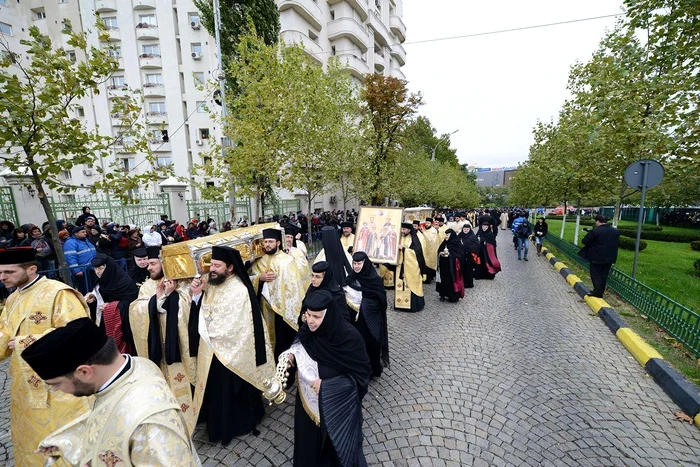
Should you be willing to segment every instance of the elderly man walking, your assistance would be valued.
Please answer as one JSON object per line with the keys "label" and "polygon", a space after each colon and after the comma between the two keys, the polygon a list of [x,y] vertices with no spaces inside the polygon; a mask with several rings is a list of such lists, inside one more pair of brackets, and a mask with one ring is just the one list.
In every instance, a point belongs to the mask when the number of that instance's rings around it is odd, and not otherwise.
{"label": "elderly man walking", "polygon": [[598,215],[595,219],[595,228],[589,231],[582,241],[584,246],[577,254],[590,262],[590,273],[593,286],[593,291],[589,294],[595,297],[602,298],[606,287],[607,278],[611,269],[613,264],[617,260],[619,236],[619,230],[607,224],[608,220],[606,216]]}

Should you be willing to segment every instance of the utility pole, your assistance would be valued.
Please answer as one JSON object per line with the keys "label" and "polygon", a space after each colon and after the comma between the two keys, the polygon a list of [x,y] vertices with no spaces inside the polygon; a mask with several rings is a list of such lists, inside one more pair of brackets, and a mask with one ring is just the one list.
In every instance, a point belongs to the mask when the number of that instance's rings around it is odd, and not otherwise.
{"label": "utility pole", "polygon": [[[437,145],[432,149],[432,152],[431,161],[435,161],[436,159],[436,150],[440,145],[445,140],[441,138]],[[459,129],[458,129],[454,131],[445,136],[445,138],[447,138],[453,135],[459,131]]]}

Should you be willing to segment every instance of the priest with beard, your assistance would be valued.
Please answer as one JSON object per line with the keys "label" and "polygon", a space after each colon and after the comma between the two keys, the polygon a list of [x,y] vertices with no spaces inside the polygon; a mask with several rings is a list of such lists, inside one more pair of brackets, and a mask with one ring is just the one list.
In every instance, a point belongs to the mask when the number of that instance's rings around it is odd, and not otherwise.
{"label": "priest with beard", "polygon": [[352,230],[353,226],[351,222],[342,222],[341,225],[342,231],[340,239],[344,249],[348,252],[352,254],[355,240],[355,236]]}
{"label": "priest with beard", "polygon": [[250,277],[257,293],[268,330],[269,338],[274,350],[275,359],[279,357],[280,353],[290,347],[298,329],[298,321],[304,295],[311,279],[303,277],[294,259],[282,250],[282,230],[269,228],[263,230],[263,246],[265,254],[254,261],[249,270]]}
{"label": "priest with beard", "polygon": [[441,241],[438,234],[437,229],[433,228],[433,218],[427,217],[421,231],[423,235],[425,247],[424,252],[424,256],[426,264],[426,278],[425,283],[430,284],[434,279],[436,274],[437,266],[438,247],[440,246]]}
{"label": "priest with beard", "polygon": [[418,236],[418,230],[414,229],[411,223],[401,223],[401,236],[395,278],[395,310],[417,312],[422,310],[425,305],[423,286],[423,277],[427,270],[423,253],[424,249]]}
{"label": "priest with beard", "polygon": [[295,409],[294,438],[294,455],[293,466],[298,467],[323,466],[348,466],[367,467],[362,448],[363,441],[362,426],[363,422],[362,401],[367,392],[370,375],[370,365],[361,336],[351,325],[344,320],[336,308],[331,294],[324,290],[313,292],[307,299],[308,310],[303,314],[305,323],[301,326],[297,337],[290,349],[289,363],[298,367],[298,380],[299,390]]}
{"label": "priest with beard", "polygon": [[193,411],[199,416],[199,421],[206,423],[209,441],[228,445],[234,437],[251,433],[260,434],[255,428],[265,414],[261,391],[266,389],[261,382],[274,376],[276,367],[260,304],[255,290],[238,251],[234,248],[214,245],[209,273],[206,279],[197,277],[191,282],[192,306],[189,325],[190,341],[198,351],[197,380],[195,388]]}
{"label": "priest with beard", "polygon": [[142,284],[137,299],[130,304],[129,315],[137,356],[149,359],[159,366],[172,391],[179,402],[185,418],[189,424],[196,422],[196,416],[191,409],[192,405],[192,387],[196,380],[196,349],[190,347],[188,330],[191,302],[187,281],[170,280],[164,277],[160,255],[160,246],[147,247],[149,278]]}
{"label": "priest with beard", "polygon": [[456,302],[460,299],[464,297],[464,283],[462,273],[462,266],[464,254],[464,249],[455,231],[451,229],[447,229],[445,239],[439,247],[438,273],[438,281],[436,285],[436,289],[440,296],[440,301]]}

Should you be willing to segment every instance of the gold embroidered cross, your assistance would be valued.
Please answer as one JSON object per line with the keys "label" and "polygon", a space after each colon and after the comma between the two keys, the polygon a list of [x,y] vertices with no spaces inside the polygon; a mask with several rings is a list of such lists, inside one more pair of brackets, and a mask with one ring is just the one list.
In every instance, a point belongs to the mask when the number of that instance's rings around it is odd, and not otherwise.
{"label": "gold embroidered cross", "polygon": [[115,455],[113,451],[107,451],[99,455],[99,459],[104,462],[107,467],[115,467],[119,462],[123,462],[123,460]]}
{"label": "gold embroidered cross", "polygon": [[178,382],[182,382],[185,376],[186,375],[182,375],[184,374],[178,372],[176,376],[173,378]]}
{"label": "gold embroidered cross", "polygon": [[181,408],[184,414],[185,411],[186,412],[189,407],[187,404],[183,403],[181,404]]}
{"label": "gold embroidered cross", "polygon": [[33,314],[29,316],[29,319],[35,323],[37,325],[38,325],[43,321],[47,320],[48,318],[47,316],[38,311]]}
{"label": "gold embroidered cross", "polygon": [[38,387],[42,380],[35,375],[33,373],[32,375],[27,381],[29,384],[36,388]]}
{"label": "gold embroidered cross", "polygon": [[29,335],[25,338],[20,340],[19,343],[24,347],[22,348],[26,348],[31,344],[36,341],[36,337],[35,339],[32,335]]}

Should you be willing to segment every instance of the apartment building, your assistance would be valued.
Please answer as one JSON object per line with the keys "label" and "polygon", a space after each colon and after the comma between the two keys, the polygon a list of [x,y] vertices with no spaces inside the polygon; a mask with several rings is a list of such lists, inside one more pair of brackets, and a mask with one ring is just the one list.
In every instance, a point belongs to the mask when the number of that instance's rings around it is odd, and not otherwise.
{"label": "apartment building", "polygon": [[[117,145],[112,156],[99,164],[105,169],[115,162],[121,169],[141,173],[171,164],[177,176],[191,177],[190,168],[195,164],[205,163],[209,143],[222,137],[215,121],[211,120],[207,109],[216,107],[210,95],[200,85],[216,76],[218,64],[214,39],[201,24],[198,12],[192,0],[0,0],[0,32],[14,50],[21,51],[20,40],[29,37],[29,27],[37,26],[43,34],[65,47],[61,33],[64,21],[68,18],[75,30],[88,31],[90,44],[99,47],[110,46],[111,53],[119,59],[119,68],[104,85],[100,93],[77,104],[70,111],[83,120],[87,126],[119,136],[122,122],[119,114],[113,110],[114,101],[136,89],[142,92],[145,117],[151,135],[150,144],[157,157],[156,167],[147,163],[144,156],[129,152],[128,145]],[[402,0],[277,0],[280,11],[282,41],[302,44],[310,56],[321,65],[334,56],[340,58],[348,67],[353,77],[360,83],[366,73],[378,72],[405,79],[401,69],[407,59],[403,45],[407,30],[402,21]],[[90,187],[97,175],[96,168],[86,166],[63,172],[62,176],[75,185]],[[100,44],[93,26],[98,15],[108,28],[109,44]],[[329,194],[319,201],[319,208],[331,209],[334,194]],[[303,197],[303,193],[282,191],[279,198]],[[140,189],[141,193],[158,193],[157,183]],[[197,198],[196,188],[189,188],[187,197]],[[73,195],[57,195],[65,200]]]}

